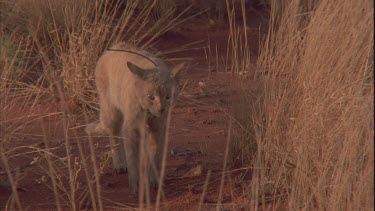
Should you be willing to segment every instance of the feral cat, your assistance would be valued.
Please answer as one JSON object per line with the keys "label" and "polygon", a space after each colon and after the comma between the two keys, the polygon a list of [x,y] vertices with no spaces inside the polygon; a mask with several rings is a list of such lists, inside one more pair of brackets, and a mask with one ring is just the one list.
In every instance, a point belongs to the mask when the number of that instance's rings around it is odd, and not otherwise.
{"label": "feral cat", "polygon": [[123,43],[119,43],[112,46],[100,57],[96,65],[95,74],[100,103],[100,122],[96,124],[92,122],[87,128],[87,132],[92,133],[109,135],[112,152],[113,167],[115,172],[128,171],[129,183],[130,188],[134,192],[138,191],[139,182],[140,158],[139,154],[141,140],[144,145],[145,153],[145,158],[148,163],[148,179],[150,185],[157,185],[159,180],[160,168],[166,133],[166,126],[168,115],[168,111],[171,107],[176,102],[179,91],[177,79],[178,74],[184,65],[182,63],[170,71],[167,67],[165,63],[150,53],[138,49],[130,45]]}

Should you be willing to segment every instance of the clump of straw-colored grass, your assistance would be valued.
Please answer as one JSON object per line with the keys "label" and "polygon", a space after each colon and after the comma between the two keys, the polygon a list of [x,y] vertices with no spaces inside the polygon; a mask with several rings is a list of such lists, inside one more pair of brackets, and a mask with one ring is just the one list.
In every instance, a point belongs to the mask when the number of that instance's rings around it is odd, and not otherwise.
{"label": "clump of straw-colored grass", "polygon": [[[250,114],[254,132],[261,135],[249,139],[249,143],[257,142],[257,154],[252,162],[254,167],[253,184],[251,189],[254,206],[258,206],[258,201],[264,203],[273,202],[276,207],[281,203],[291,209],[305,209],[340,210],[344,209],[369,210],[374,209],[374,167],[374,128],[373,43],[373,15],[373,1],[343,1],[339,3],[325,0],[315,2],[306,6],[303,1],[293,0],[285,4],[281,13],[274,10],[271,14],[270,29],[258,61],[258,70],[255,77],[261,79],[263,86],[262,107],[256,111],[262,116]],[[250,112],[253,110],[249,107],[242,112]]]}

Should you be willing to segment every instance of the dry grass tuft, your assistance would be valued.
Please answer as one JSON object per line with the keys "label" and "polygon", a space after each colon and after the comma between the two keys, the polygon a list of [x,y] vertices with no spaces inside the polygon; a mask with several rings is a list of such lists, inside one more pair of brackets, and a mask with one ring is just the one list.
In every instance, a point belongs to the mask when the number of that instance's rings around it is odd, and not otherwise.
{"label": "dry grass tuft", "polygon": [[373,12],[374,7],[372,1],[353,1],[347,0],[339,3],[325,0],[315,2],[306,6],[298,0],[292,0],[283,7],[282,16],[277,15],[280,11],[272,11],[270,29],[258,62],[257,79],[261,79],[264,89],[262,105],[255,115],[250,104],[242,109],[242,116],[250,116],[249,124],[254,128],[247,130],[251,134],[261,134],[247,139],[249,144],[257,142],[257,154],[252,161],[254,169],[252,190],[251,191],[254,208],[258,206],[258,200],[263,203],[272,202],[277,207],[281,203],[291,209],[304,209],[341,210],[345,209],[364,210],[374,209],[374,117],[374,96],[373,73],[374,63]]}

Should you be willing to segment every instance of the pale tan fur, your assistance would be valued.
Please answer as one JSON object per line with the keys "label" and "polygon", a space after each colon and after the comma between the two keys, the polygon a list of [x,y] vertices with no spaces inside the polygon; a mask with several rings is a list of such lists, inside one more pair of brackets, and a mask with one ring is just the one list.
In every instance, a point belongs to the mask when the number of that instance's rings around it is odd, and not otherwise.
{"label": "pale tan fur", "polygon": [[100,102],[100,122],[97,124],[90,124],[87,128],[87,132],[92,133],[109,135],[112,149],[112,158],[114,171],[119,172],[128,170],[129,184],[130,188],[134,192],[138,191],[139,181],[139,165],[140,167],[139,149],[141,141],[141,136],[145,147],[146,157],[149,164],[148,178],[151,185],[157,185],[159,178],[160,165],[165,138],[168,109],[176,102],[179,91],[176,76],[183,65],[179,65],[170,72],[165,63],[150,53],[138,49],[130,45],[123,43],[119,43],[110,47],[99,59],[95,70],[96,76],[96,81]]}

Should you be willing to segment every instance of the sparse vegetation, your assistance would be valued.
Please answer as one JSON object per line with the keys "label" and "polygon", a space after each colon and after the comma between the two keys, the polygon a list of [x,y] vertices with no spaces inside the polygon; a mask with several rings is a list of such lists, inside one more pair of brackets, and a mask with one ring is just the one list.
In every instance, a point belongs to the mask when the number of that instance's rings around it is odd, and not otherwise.
{"label": "sparse vegetation", "polygon": [[[219,134],[229,141],[230,149],[223,149],[226,159],[218,171],[208,171],[197,184],[179,185],[188,187],[190,194],[198,192],[199,209],[204,209],[204,202],[224,207],[229,195],[233,198],[238,195],[239,200],[233,200],[232,208],[241,207],[246,209],[271,208],[338,210],[346,209],[365,210],[374,210],[374,77],[373,2],[344,0],[339,3],[327,0],[311,1],[290,0],[286,1],[204,1],[179,0],[129,1],[93,0],[16,0],[0,2],[0,189],[5,178],[14,194],[10,194],[6,204],[0,204],[2,209],[36,209],[23,203],[20,191],[25,177],[31,177],[35,184],[45,186],[54,195],[53,204],[43,204],[39,207],[76,210],[91,205],[94,210],[103,210],[105,202],[116,208],[131,209],[138,206],[142,209],[162,208],[164,196],[160,187],[155,206],[148,189],[134,204],[121,204],[114,200],[103,197],[103,180],[107,175],[111,155],[109,146],[98,141],[104,137],[87,137],[82,131],[86,124],[97,117],[98,105],[93,70],[98,57],[112,43],[119,40],[125,40],[143,49],[153,49],[154,41],[171,29],[178,31],[179,24],[197,14],[198,19],[204,19],[210,28],[227,21],[229,34],[225,53],[213,48],[206,55],[209,67],[227,74],[242,76],[235,84],[239,95],[235,97],[230,133],[224,136],[223,128],[217,128],[211,136]],[[250,7],[244,4],[264,5],[271,10],[268,33],[262,43],[256,64],[248,37],[253,29],[248,28],[245,16]],[[197,144],[205,147],[198,156],[208,156],[217,143],[216,139],[207,144]],[[203,83],[199,97],[210,97],[209,83]],[[220,188],[212,202],[206,199],[214,184]],[[202,116],[200,110],[191,110],[195,118]],[[218,122],[214,121],[204,121],[207,127]],[[247,172],[238,177],[231,173],[243,171]],[[241,194],[233,190],[240,185]],[[197,103],[199,99],[184,97]],[[191,81],[187,80],[183,88],[188,87]],[[241,180],[250,174],[251,180]],[[11,166],[16,159],[19,166]],[[208,162],[202,162],[204,171]],[[188,128],[184,133],[190,133],[193,129]],[[256,33],[261,35],[261,30],[255,29]],[[227,170],[230,165],[236,170]],[[114,185],[105,181],[107,186]],[[168,52],[179,52],[173,49]]]}

